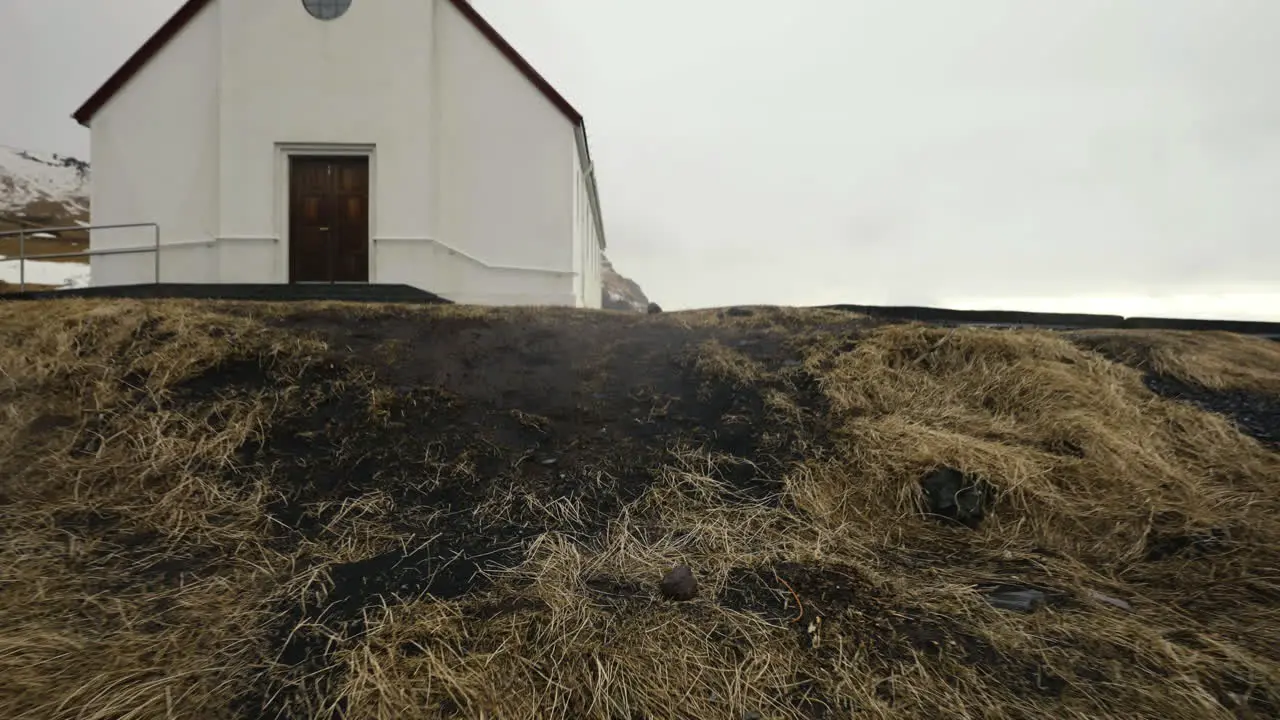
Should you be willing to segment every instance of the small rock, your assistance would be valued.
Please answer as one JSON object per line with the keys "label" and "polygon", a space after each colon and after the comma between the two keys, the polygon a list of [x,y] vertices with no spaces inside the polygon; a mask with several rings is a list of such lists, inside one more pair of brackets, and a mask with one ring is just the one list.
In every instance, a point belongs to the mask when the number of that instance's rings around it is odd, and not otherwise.
{"label": "small rock", "polygon": [[650,302],[647,307],[647,314],[657,314],[663,312],[662,308],[658,304],[654,302]]}
{"label": "small rock", "polygon": [[990,605],[999,609],[1023,612],[1032,612],[1044,604],[1047,598],[1046,594],[1040,590],[1024,588],[1001,588],[990,591],[984,597]]}
{"label": "small rock", "polygon": [[678,565],[665,574],[660,584],[660,590],[665,597],[678,601],[684,601],[691,600],[697,593],[697,582],[690,568],[684,565]]}
{"label": "small rock", "polygon": [[933,472],[921,480],[927,513],[953,520],[970,527],[976,527],[984,517],[987,494],[987,487],[982,481],[971,479],[958,470],[948,467],[944,467]]}
{"label": "small rock", "polygon": [[757,711],[752,710],[744,713],[741,720],[763,720],[763,715]]}

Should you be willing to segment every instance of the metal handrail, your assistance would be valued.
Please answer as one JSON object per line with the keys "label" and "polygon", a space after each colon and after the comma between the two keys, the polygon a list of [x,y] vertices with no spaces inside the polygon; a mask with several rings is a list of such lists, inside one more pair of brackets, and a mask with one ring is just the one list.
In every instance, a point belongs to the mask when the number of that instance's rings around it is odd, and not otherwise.
{"label": "metal handrail", "polygon": [[[155,254],[154,264],[155,284],[160,284],[160,228],[156,222],[132,223],[35,228],[23,228],[11,231],[0,231],[0,237],[19,236],[19,251],[17,259],[19,263],[19,292],[25,292],[25,262],[29,259],[64,258],[133,254],[151,252]],[[48,253],[31,256],[26,255],[26,236],[42,233],[137,228],[152,227],[154,238],[154,247],[113,248],[62,253]]]}

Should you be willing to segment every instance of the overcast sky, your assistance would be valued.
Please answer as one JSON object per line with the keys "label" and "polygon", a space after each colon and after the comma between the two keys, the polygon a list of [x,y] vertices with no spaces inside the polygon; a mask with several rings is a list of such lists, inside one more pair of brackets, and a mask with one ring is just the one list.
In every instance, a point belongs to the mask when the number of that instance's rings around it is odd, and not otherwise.
{"label": "overcast sky", "polygon": [[[477,7],[585,114],[598,171],[611,260],[667,309],[726,304],[909,303],[1280,319],[1280,42],[1280,0],[529,0],[473,0]],[[86,155],[89,137],[67,117],[178,5],[179,0],[0,0],[0,143]]]}

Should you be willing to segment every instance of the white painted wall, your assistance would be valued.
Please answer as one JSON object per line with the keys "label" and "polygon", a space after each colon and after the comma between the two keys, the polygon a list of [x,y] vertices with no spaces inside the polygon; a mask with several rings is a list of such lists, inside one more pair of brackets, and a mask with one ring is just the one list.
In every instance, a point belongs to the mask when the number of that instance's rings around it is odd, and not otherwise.
{"label": "white painted wall", "polygon": [[602,305],[602,281],[600,244],[597,231],[595,213],[590,200],[587,180],[579,154],[575,151],[573,164],[574,200],[575,215],[574,236],[575,267],[579,269],[580,275],[575,279],[576,291],[582,301],[581,306],[599,309]]}
{"label": "white painted wall", "polygon": [[500,303],[500,295],[542,295],[555,304],[582,305],[575,290],[574,223],[574,184],[565,164],[576,155],[574,125],[450,4],[437,1],[437,144],[439,156],[437,188],[438,236],[451,245],[491,264],[521,268],[525,271],[487,269],[461,275],[455,282],[439,286],[444,296],[472,295],[472,288]]}
{"label": "white painted wall", "polygon": [[[599,222],[586,190],[585,177],[580,170],[580,176],[584,185],[583,193],[586,206],[586,229],[587,235],[584,249],[587,256],[584,284],[586,307],[597,309],[601,308],[603,299],[602,292],[603,283],[602,276],[602,256],[601,239],[598,232]],[[586,163],[585,157],[579,167]]]}
{"label": "white painted wall", "polygon": [[[225,8],[222,14],[223,43],[220,166],[220,236],[242,240],[223,244],[234,259],[259,250],[253,278],[241,270],[241,282],[287,282],[288,208],[284,190],[288,165],[278,162],[277,143],[375,145],[376,160],[371,166],[371,237],[381,234],[396,236],[424,235],[430,224],[430,77],[434,14],[432,2],[354,2],[347,13],[331,22],[313,19],[298,0],[218,0]],[[371,251],[371,279],[379,280],[380,261]],[[224,271],[235,272],[234,264],[224,262]],[[253,239],[278,237],[279,243]]]}
{"label": "white painted wall", "polygon": [[[91,124],[91,160],[94,177],[91,189],[92,224],[159,223],[162,241],[176,244],[161,251],[162,279],[169,282],[216,282],[216,268],[207,261],[218,226],[218,111],[219,7],[216,2],[203,10],[138,74],[95,114]],[[154,282],[154,254],[99,256],[91,258],[92,283],[110,285]],[[147,246],[154,242],[151,229],[91,230],[91,249]]]}
{"label": "white painted wall", "polygon": [[[93,223],[159,221],[164,243],[174,245],[162,256],[162,279],[167,282],[287,282],[288,222],[286,145],[364,147],[371,153],[371,282],[412,284],[462,303],[599,306],[599,248],[582,179],[573,124],[448,2],[355,2],[344,16],[330,22],[313,19],[298,0],[216,0],[94,116],[91,135],[94,168]],[[94,261],[94,284],[149,282],[154,278],[147,255]],[[93,247],[140,244],[137,236],[94,234]]]}
{"label": "white painted wall", "polygon": [[581,300],[580,304],[585,304],[584,284],[586,280],[585,270],[587,265],[588,257],[585,247],[585,235],[583,231],[583,207],[587,202],[587,198],[584,192],[584,185],[581,180],[576,151],[570,163],[570,174],[573,190],[573,220],[572,243],[573,265],[576,274],[573,279],[575,295]]}

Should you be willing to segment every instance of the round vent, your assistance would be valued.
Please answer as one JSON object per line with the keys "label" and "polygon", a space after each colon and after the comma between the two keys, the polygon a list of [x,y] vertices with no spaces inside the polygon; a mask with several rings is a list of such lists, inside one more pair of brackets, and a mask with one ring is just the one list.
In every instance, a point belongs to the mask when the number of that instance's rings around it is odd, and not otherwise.
{"label": "round vent", "polygon": [[350,7],[352,0],[302,0],[302,3],[306,10],[314,17],[321,20],[333,20],[345,14]]}

